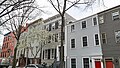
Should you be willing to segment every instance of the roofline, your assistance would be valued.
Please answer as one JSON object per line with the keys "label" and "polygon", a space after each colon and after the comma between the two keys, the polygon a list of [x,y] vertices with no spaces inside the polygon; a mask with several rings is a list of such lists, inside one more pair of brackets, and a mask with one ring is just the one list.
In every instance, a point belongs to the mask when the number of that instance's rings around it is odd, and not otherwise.
{"label": "roofline", "polygon": [[117,5],[117,6],[104,10],[94,14],[81,19],[75,21],[72,23],[66,25],[68,25],[78,22],[85,19],[93,16],[96,15],[100,14],[113,9],[116,8],[120,7],[120,5]]}
{"label": "roofline", "polygon": [[58,16],[59,18],[60,16],[60,14],[56,14],[56,15],[50,17],[44,20],[44,24],[45,23],[47,22],[53,18]]}
{"label": "roofline", "polygon": [[117,5],[117,6],[107,9],[103,11],[96,13],[99,14],[100,14],[113,9],[120,7],[120,5]]}

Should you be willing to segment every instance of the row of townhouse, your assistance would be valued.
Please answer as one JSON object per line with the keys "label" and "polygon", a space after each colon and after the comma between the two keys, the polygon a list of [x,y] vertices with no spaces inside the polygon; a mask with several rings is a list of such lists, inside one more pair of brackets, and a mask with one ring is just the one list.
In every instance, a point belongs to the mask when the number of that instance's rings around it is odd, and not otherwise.
{"label": "row of townhouse", "polygon": [[[34,63],[39,63],[39,58],[41,61],[41,63],[45,63],[43,62],[47,63],[48,66],[54,64],[52,63],[56,62],[60,60],[59,58],[60,56],[59,52],[60,44],[61,32],[60,34],[61,28],[61,18],[59,14],[56,15],[51,17],[45,20],[39,19],[35,21],[32,23],[31,23],[32,25],[28,27],[28,31],[23,33],[22,36],[26,35],[26,33],[28,33],[33,29],[39,30],[38,31],[42,29],[42,30],[46,30],[47,31],[51,34],[53,35],[50,35],[48,40],[46,41],[45,42],[44,47],[42,49],[42,56],[40,59],[40,50],[38,53],[35,59],[36,59],[38,60],[34,60],[34,56],[32,54],[30,49],[31,49],[32,46],[32,49],[34,53],[35,54],[36,54],[38,49],[40,45],[38,41],[37,43],[35,40],[32,42],[31,43],[31,47],[28,49],[28,53],[27,51],[27,47],[25,48],[19,48],[18,52],[17,53],[17,57],[19,64],[19,66],[22,66],[23,62],[22,60],[21,62],[22,57],[24,56],[25,59],[28,55],[28,62],[29,64]],[[65,17],[66,24],[71,21],[75,21],[75,19],[68,14],[66,12]],[[22,37],[20,41],[22,46],[23,45],[25,44],[21,42],[24,41],[25,41],[25,37],[23,37],[23,39]],[[29,43],[27,46],[29,47]]]}
{"label": "row of townhouse", "polygon": [[14,50],[14,46],[16,43],[16,41],[12,32],[8,32],[8,33],[4,35],[3,46],[2,44],[2,49],[0,57],[3,58],[12,57],[13,55]]}
{"label": "row of townhouse", "polygon": [[120,68],[120,5],[115,7],[114,7],[104,11],[98,13],[82,19],[78,20],[67,25],[66,24],[65,31],[65,42],[67,46],[66,45],[67,50],[66,63],[66,68]]}
{"label": "row of townhouse", "polygon": [[[120,6],[117,6],[112,8],[98,13],[82,19],[75,21],[75,19],[66,13],[65,16],[66,23],[65,26],[65,40],[64,45],[65,63],[65,67],[68,68],[120,68],[120,46],[119,36],[120,38],[120,26],[119,28],[120,22]],[[29,27],[27,32],[26,32],[21,35],[24,35],[33,29],[35,29],[34,28],[39,30],[39,28],[45,30],[50,31],[48,32],[52,33],[52,36],[50,36],[48,41],[46,42],[45,43],[45,47],[43,47],[42,52],[41,63],[47,63],[47,65],[49,65],[53,64],[56,60],[59,61],[59,56],[60,56],[59,52],[60,44],[60,39],[61,19],[60,15],[56,15],[54,16],[49,18],[43,21],[41,19],[34,21],[30,27]],[[30,48],[22,48],[18,50],[17,54],[17,58],[19,62],[19,63],[24,63],[19,61],[23,56],[26,57],[28,56],[29,61],[27,62],[32,63],[38,63],[34,60],[34,57],[31,52],[30,49],[32,49],[35,55],[37,49],[38,49],[39,44],[38,43],[33,41]],[[38,61],[40,59],[39,55],[41,54],[39,52],[37,56],[36,57]],[[23,41],[26,39],[24,38],[21,39],[21,45],[25,45],[22,42]],[[2,56],[4,57],[5,55],[3,54]],[[2,46],[3,48],[5,47],[3,46]],[[60,62],[56,63],[57,64]],[[18,64],[20,65],[22,64]],[[74,22],[71,22],[72,21]]]}
{"label": "row of townhouse", "polygon": [[[4,37],[2,47],[2,51],[0,53],[0,58],[9,58],[7,57],[12,58],[14,55],[14,47],[16,44],[16,40],[14,35],[13,32],[9,32],[5,34]],[[23,27],[21,31],[23,32],[28,30],[24,30],[27,28],[25,27]]]}

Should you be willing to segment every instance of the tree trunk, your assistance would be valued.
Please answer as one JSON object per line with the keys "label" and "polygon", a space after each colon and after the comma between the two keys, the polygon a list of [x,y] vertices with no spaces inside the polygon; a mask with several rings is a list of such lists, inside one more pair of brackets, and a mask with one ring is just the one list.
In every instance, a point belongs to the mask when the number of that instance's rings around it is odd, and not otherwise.
{"label": "tree trunk", "polygon": [[16,58],[17,48],[19,44],[19,41],[17,41],[17,43],[14,49],[14,54],[13,61],[12,68],[16,68],[16,62],[17,64]]}
{"label": "tree trunk", "polygon": [[61,32],[61,42],[60,55],[60,68],[64,68],[65,67],[64,64],[64,48],[63,44],[64,40],[64,32],[65,20],[64,15],[65,14],[61,15],[62,19]]}

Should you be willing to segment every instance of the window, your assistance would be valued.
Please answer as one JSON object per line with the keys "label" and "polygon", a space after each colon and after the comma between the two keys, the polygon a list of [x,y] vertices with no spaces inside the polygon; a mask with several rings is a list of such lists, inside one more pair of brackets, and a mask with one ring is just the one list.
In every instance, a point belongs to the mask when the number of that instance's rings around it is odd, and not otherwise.
{"label": "window", "polygon": [[71,31],[72,33],[75,29],[75,26],[73,25],[71,25]]}
{"label": "window", "polygon": [[55,23],[55,29],[58,29],[59,24],[57,20]]}
{"label": "window", "polygon": [[89,58],[83,58],[83,64],[84,68],[89,68]]}
{"label": "window", "polygon": [[102,42],[103,44],[107,43],[106,38],[106,34],[104,33],[102,33]]}
{"label": "window", "polygon": [[103,16],[100,16],[99,18],[99,22],[102,23],[104,23],[104,19]]}
{"label": "window", "polygon": [[51,59],[54,59],[55,51],[55,49],[51,49]]}
{"label": "window", "polygon": [[61,32],[58,33],[59,37],[58,37],[60,41],[61,39]]}
{"label": "window", "polygon": [[71,48],[75,48],[75,39],[71,39]]}
{"label": "window", "polygon": [[48,43],[51,43],[51,36],[49,36],[48,39]]}
{"label": "window", "polygon": [[49,58],[48,57],[48,50],[46,48],[45,53],[45,59]]}
{"label": "window", "polygon": [[51,31],[52,24],[49,24],[49,28],[48,31]]}
{"label": "window", "polygon": [[82,24],[82,28],[86,28],[86,21],[83,21]]}
{"label": "window", "polygon": [[99,45],[99,41],[98,34],[95,34],[95,44],[98,45]]}
{"label": "window", "polygon": [[83,42],[83,47],[87,46],[87,36],[86,36],[82,38]]}
{"label": "window", "polygon": [[62,22],[60,21],[58,21],[59,25],[58,24],[58,28],[62,28],[61,27]]}
{"label": "window", "polygon": [[52,30],[56,29],[55,28],[55,23],[53,23],[52,26]]}
{"label": "window", "polygon": [[76,68],[76,58],[71,58],[71,68]]}
{"label": "window", "polygon": [[59,33],[55,34],[55,42],[58,42],[58,34]]}
{"label": "window", "polygon": [[93,24],[96,25],[97,25],[97,20],[95,16],[93,19]]}
{"label": "window", "polygon": [[117,12],[113,12],[112,15],[112,19],[115,20],[120,19],[119,15],[119,11],[115,11]]}
{"label": "window", "polygon": [[49,25],[46,25],[46,30],[49,31]]}
{"label": "window", "polygon": [[116,31],[115,34],[116,41],[117,43],[120,42],[120,31]]}

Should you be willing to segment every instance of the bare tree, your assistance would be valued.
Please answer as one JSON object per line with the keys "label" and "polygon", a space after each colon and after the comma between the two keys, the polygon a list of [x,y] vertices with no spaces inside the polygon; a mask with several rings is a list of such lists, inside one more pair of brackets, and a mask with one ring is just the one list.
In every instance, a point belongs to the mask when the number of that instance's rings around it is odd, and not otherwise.
{"label": "bare tree", "polygon": [[[13,18],[17,16],[8,17],[9,15],[10,14],[23,8],[30,7],[32,7],[28,4],[34,3],[35,0],[0,0],[0,26],[1,26],[8,21]],[[6,19],[4,18],[7,17]]]}
{"label": "bare tree", "polygon": [[[60,56],[60,68],[64,68],[64,48],[63,44],[64,38],[64,31],[63,33],[64,29],[63,29],[65,25],[65,17],[64,17],[66,12],[73,7],[78,7],[82,4],[85,4],[86,6],[87,7],[92,6],[93,3],[96,3],[94,2],[98,0],[48,0],[49,2],[58,13],[60,14],[62,22],[61,27],[61,43]],[[101,0],[99,0],[99,1],[100,1]]]}
{"label": "bare tree", "polygon": [[[26,26],[23,26],[28,22],[26,21],[31,20],[35,18],[36,17],[38,17],[36,15],[40,14],[40,12],[39,14],[40,10],[38,10],[35,4],[34,5],[35,1],[36,0],[9,0],[7,7],[8,6],[9,8],[9,3],[12,3],[10,4],[15,5],[17,6],[13,6],[8,9],[3,10],[6,11],[2,13],[5,15],[0,15],[1,17],[0,16],[1,20],[0,21],[3,21],[3,23],[1,24],[5,30],[6,28],[7,30],[12,32],[13,33],[15,38],[16,38],[16,46],[14,46],[14,55],[13,64],[12,68],[16,68],[16,54],[19,44],[19,40],[22,33],[27,30],[27,29],[30,25],[30,24]],[[5,2],[6,4],[6,0],[4,0],[2,4],[3,6]],[[13,12],[10,12],[10,8],[12,8],[11,11]],[[17,2],[17,4],[14,4],[15,3]],[[22,3],[20,2],[22,1]],[[26,2],[23,2],[24,1]],[[14,10],[16,11],[13,11]],[[7,14],[4,14],[5,13]]]}

